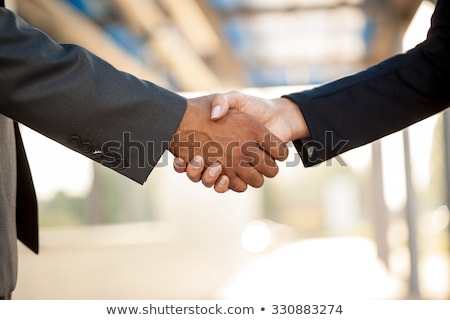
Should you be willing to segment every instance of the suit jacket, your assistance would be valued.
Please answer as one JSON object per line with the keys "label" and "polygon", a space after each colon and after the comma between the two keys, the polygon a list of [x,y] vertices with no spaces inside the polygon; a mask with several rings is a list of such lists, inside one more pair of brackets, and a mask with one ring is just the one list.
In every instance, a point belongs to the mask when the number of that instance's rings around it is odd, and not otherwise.
{"label": "suit jacket", "polygon": [[311,138],[294,141],[295,146],[299,152],[305,166],[312,166],[335,156],[343,152],[370,142],[401,129],[443,110],[450,105],[450,0],[438,0],[427,39],[416,47],[404,54],[397,55],[362,72],[304,92],[295,93],[285,96],[297,104],[302,112],[311,134]]}
{"label": "suit jacket", "polygon": [[0,7],[0,187],[0,296],[7,296],[15,287],[17,271],[17,236],[29,247],[37,253],[38,248],[36,199],[27,161],[16,122],[21,123],[50,138],[142,184],[158,161],[177,128],[186,108],[186,100],[181,96],[117,70],[107,63],[79,46],[58,44],[42,32],[29,25],[9,10]]}

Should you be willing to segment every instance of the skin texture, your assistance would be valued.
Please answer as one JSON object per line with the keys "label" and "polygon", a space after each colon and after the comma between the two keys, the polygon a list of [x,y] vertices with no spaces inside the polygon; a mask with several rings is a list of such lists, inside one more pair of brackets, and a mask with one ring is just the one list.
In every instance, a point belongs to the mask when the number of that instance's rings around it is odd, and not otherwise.
{"label": "skin texture", "polygon": [[309,133],[308,128],[301,112],[297,104],[286,98],[266,99],[244,94],[236,91],[227,93],[214,95],[212,103],[211,119],[216,120],[223,118],[230,109],[235,109],[253,116],[274,134],[285,142],[308,137]]}
{"label": "skin texture", "polygon": [[242,192],[246,190],[248,185],[258,188],[264,184],[264,177],[274,177],[278,172],[278,167],[275,160],[285,160],[288,154],[288,150],[284,143],[253,117],[237,110],[230,110],[226,117],[213,121],[211,117],[211,107],[215,95],[190,99],[184,116],[178,128],[169,145],[169,149],[177,158],[174,163],[174,167],[177,172],[187,172],[189,178],[195,182],[202,180],[203,184],[208,187],[214,186],[217,192],[224,192],[231,189],[237,192]]}

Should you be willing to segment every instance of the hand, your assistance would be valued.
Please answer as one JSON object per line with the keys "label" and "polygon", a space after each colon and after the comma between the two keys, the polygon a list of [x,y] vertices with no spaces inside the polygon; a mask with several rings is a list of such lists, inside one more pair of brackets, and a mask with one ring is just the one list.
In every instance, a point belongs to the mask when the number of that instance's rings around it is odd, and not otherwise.
{"label": "hand", "polygon": [[193,159],[188,165],[183,159],[179,158],[175,158],[173,163],[174,169],[177,173],[182,173],[186,172],[187,176],[191,181],[196,182],[202,181],[203,185],[209,188],[213,186],[217,193],[226,193],[229,189],[229,178],[226,176],[221,174],[222,172],[222,167],[219,162],[215,162],[209,167],[205,169],[205,165],[202,156],[198,155],[193,158]]}
{"label": "hand", "polygon": [[[297,105],[288,99],[284,98],[280,98],[269,100],[244,94],[236,91],[208,96],[211,101],[211,119],[216,120],[223,118],[230,109],[236,109],[240,111],[251,115],[260,121],[262,124],[283,141],[288,141],[308,137],[310,134],[308,128],[301,112]],[[175,170],[180,173],[186,172],[188,177],[193,181],[201,181],[207,186],[213,186],[217,192],[224,192],[228,190],[226,177],[216,172],[210,172],[208,167],[204,172],[204,165],[201,158],[199,160],[200,166],[195,166],[191,163],[187,163],[181,159],[175,159],[174,164]]]}
{"label": "hand", "polygon": [[[248,184],[254,187],[259,187],[263,185],[264,180],[263,176],[272,177],[278,173],[278,168],[274,159],[279,160],[285,160],[288,153],[287,147],[254,118],[246,114],[233,110],[229,112],[227,117],[216,121],[210,121],[210,108],[213,96],[206,96],[188,100],[188,105],[184,116],[178,128],[169,145],[169,149],[175,156],[180,158],[186,163],[202,159],[194,156],[202,156],[203,165],[216,175],[218,171],[229,178],[228,187],[233,190],[239,192],[246,190]],[[227,178],[218,177],[217,186]],[[216,162],[221,165],[221,169],[213,170]],[[202,180],[205,185],[210,185],[212,180],[206,182]]]}
{"label": "hand", "polygon": [[287,98],[265,99],[244,94],[236,91],[227,93],[214,95],[212,99],[212,104],[211,119],[216,120],[223,118],[227,113],[229,109],[235,109],[253,116],[263,124],[267,128],[280,139],[286,142],[310,136],[308,128],[299,107],[293,102]]}

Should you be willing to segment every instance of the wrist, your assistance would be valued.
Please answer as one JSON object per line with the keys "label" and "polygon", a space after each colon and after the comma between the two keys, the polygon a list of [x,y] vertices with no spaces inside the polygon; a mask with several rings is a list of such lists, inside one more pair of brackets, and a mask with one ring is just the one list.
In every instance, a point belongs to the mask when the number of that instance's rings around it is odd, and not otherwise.
{"label": "wrist", "polygon": [[176,156],[180,156],[180,145],[182,144],[182,140],[186,134],[189,129],[192,122],[192,114],[195,110],[189,102],[187,103],[186,109],[182,118],[168,145],[168,149],[172,154]]}
{"label": "wrist", "polygon": [[290,135],[289,140],[291,141],[305,138],[310,136],[310,132],[300,108],[296,103],[287,98],[281,97],[274,100],[278,106],[280,115],[285,118],[286,123],[290,129]]}

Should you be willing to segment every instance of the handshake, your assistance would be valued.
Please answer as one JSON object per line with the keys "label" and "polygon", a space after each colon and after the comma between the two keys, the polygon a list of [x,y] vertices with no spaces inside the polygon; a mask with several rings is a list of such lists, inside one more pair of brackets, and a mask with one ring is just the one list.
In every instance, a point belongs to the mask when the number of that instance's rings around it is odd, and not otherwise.
{"label": "handshake", "polygon": [[201,181],[207,187],[214,187],[216,192],[221,193],[231,190],[238,192],[244,192],[249,185],[256,188],[262,187],[265,177],[274,177],[278,172],[277,161],[285,161],[289,152],[284,142],[309,137],[308,129],[298,106],[287,98],[278,98],[269,100],[248,95],[238,92],[231,92],[223,94],[216,94],[188,99],[188,104],[183,118],[169,145],[168,149],[175,156],[174,163],[174,170],[180,173],[186,172],[189,179],[195,182]]}

